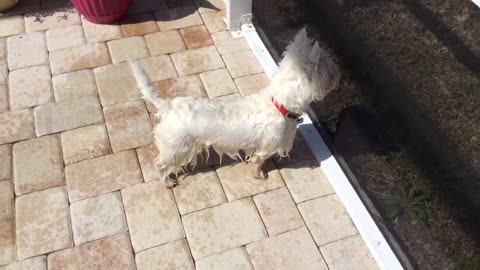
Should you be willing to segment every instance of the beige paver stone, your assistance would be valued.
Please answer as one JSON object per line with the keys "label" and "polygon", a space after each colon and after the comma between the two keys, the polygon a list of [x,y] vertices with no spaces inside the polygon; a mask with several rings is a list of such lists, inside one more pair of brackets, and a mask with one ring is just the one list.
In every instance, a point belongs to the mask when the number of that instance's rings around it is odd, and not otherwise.
{"label": "beige paver stone", "polygon": [[253,270],[253,267],[250,262],[248,256],[244,247],[239,247],[227,251],[209,256],[196,261],[196,270],[222,270],[226,269],[233,270]]}
{"label": "beige paver stone", "polygon": [[266,233],[260,218],[252,201],[249,197],[244,199],[233,202],[191,213],[186,215],[182,218],[185,230],[192,254],[195,260],[233,248],[257,241],[266,237]]}
{"label": "beige paver stone", "polygon": [[68,206],[67,194],[64,187],[57,187],[21,196],[17,198],[15,207],[16,216],[17,256],[19,260],[25,259],[34,256],[47,253],[61,249],[72,247],[72,236]]}
{"label": "beige paver stone", "polygon": [[162,9],[166,9],[168,7],[167,6],[164,0],[132,0],[131,6],[129,8],[128,13],[131,14],[139,14],[143,13],[154,12]]}
{"label": "beige paver stone", "polygon": [[151,34],[145,35],[145,39],[151,55],[153,56],[166,54],[180,51],[185,50],[186,47],[182,38],[178,30],[173,30],[171,31],[159,32]]}
{"label": "beige paver stone", "polygon": [[[14,217],[14,198],[13,183],[10,179],[6,181],[0,181],[0,248],[0,265],[4,265],[14,261],[16,257],[15,252],[15,240]],[[2,148],[0,145],[0,158],[2,158],[1,154]]]}
{"label": "beige paver stone", "polygon": [[251,51],[241,51],[237,52],[223,56],[223,59],[229,71],[232,76],[232,78],[236,78],[254,74],[262,73],[263,69],[254,55]]}
{"label": "beige paver stone", "polygon": [[229,202],[231,201],[257,194],[282,187],[285,185],[278,171],[272,161],[268,160],[263,166],[266,172],[268,172],[268,180],[263,180],[255,179],[253,176],[253,165],[244,163],[235,163],[231,165],[221,165],[217,168],[217,172]]}
{"label": "beige paver stone", "polygon": [[208,46],[214,45],[213,41],[207,29],[204,25],[199,25],[195,26],[192,26],[180,29],[180,32],[185,42],[188,49],[195,49]]}
{"label": "beige paver stone", "polygon": [[82,70],[58,75],[52,77],[52,82],[54,91],[55,99],[57,102],[72,98],[83,97],[81,96],[97,95],[97,90],[95,80],[92,70]]}
{"label": "beige paver stone", "polygon": [[156,56],[142,59],[137,61],[143,68],[149,76],[150,80],[154,82],[166,79],[177,77],[177,74],[174,66],[169,56],[165,55],[161,56]]}
{"label": "beige paver stone", "polygon": [[182,226],[173,195],[171,190],[166,188],[163,181],[155,181],[133,186],[122,190],[122,196],[133,247],[136,252],[149,248],[184,238]]}
{"label": "beige paver stone", "polygon": [[175,8],[171,9],[161,10],[155,13],[155,16],[158,24],[161,31],[165,31],[182,28],[195,25],[199,25],[204,24],[199,14],[194,6],[188,6],[184,7]]}
{"label": "beige paver stone", "polygon": [[335,193],[328,179],[327,179],[317,161],[313,160],[314,161],[304,161],[294,162],[287,164],[282,168],[281,167],[280,172],[296,203],[300,203],[307,200]]}
{"label": "beige paver stone", "polygon": [[14,216],[14,200],[13,183],[10,179],[6,181],[0,181],[0,205],[2,206],[0,209],[0,220],[9,219],[13,218]]}
{"label": "beige paver stone", "polygon": [[4,144],[6,145],[0,145],[0,161],[1,159],[0,166],[0,180],[11,179],[12,179],[13,176],[12,171],[12,145],[8,144]]}
{"label": "beige paver stone", "polygon": [[186,241],[182,239],[178,241],[173,242],[160,246],[149,249],[136,254],[137,270],[175,269],[189,270],[193,270],[195,269],[189,249]]}
{"label": "beige paver stone", "polygon": [[272,237],[247,245],[247,251],[255,269],[259,270],[266,269],[286,270],[295,269],[309,270],[328,269],[320,253],[310,235],[305,227]]}
{"label": "beige paver stone", "polygon": [[98,124],[68,131],[61,134],[61,140],[65,165],[67,165],[84,160],[106,155],[111,153],[107,132],[104,124]]}
{"label": "beige paver stone", "polygon": [[369,270],[380,269],[371,255],[360,235],[356,235],[351,237],[345,238],[325,245],[319,248],[330,270],[348,269]]}
{"label": "beige paver stone", "polygon": [[72,228],[74,241],[77,246],[81,244],[109,236],[125,232],[128,230],[123,209],[121,197],[119,192],[113,192],[90,198],[71,204],[70,209],[72,220]]}
{"label": "beige paver stone", "polygon": [[47,267],[46,262],[47,264],[46,256],[37,256],[39,257],[35,257],[21,261],[15,262],[4,267],[0,267],[1,270],[47,270]]}
{"label": "beige paver stone", "polygon": [[64,173],[60,142],[58,135],[51,135],[20,142],[13,145],[13,157],[14,179],[15,193],[19,195],[54,187],[60,186],[65,184]]}
{"label": "beige paver stone", "polygon": [[113,105],[104,108],[104,112],[106,124],[111,145],[113,152],[117,152],[146,145],[153,141],[153,131],[149,116],[149,115],[143,102],[139,101],[132,101],[129,102]]}
{"label": "beige paver stone", "polygon": [[107,47],[104,43],[95,43],[73,48],[58,50],[50,53],[50,57],[51,69],[53,75],[64,73],[106,65],[110,63],[110,56]]}
{"label": "beige paver stone", "polygon": [[[198,75],[193,75],[189,76],[186,76],[158,81],[153,84],[155,90],[159,92],[161,97],[166,99],[170,99],[179,96],[184,96],[203,97],[207,98],[208,96],[202,83]],[[155,112],[157,111],[156,107],[149,102],[146,102],[149,112]]]}
{"label": "beige paver stone", "polygon": [[221,55],[223,55],[241,51],[245,51],[250,50],[250,48],[248,44],[245,39],[246,38],[233,38],[231,33],[228,31],[223,31],[212,34],[212,38],[217,48]]}
{"label": "beige paver stone", "polygon": [[142,172],[145,182],[149,182],[150,181],[159,179],[161,177],[158,171],[155,167],[154,159],[155,159],[159,152],[157,148],[154,144],[150,144],[136,149],[137,153]]}
{"label": "beige paver stone", "polygon": [[159,28],[153,15],[153,14],[146,13],[144,14],[136,15],[136,16],[128,18],[122,21],[121,28],[124,36],[127,37],[137,36],[141,36],[159,31]]}
{"label": "beige paver stone", "polygon": [[192,75],[190,76],[186,76],[164,80],[156,82],[154,84],[155,89],[159,92],[162,97],[168,99],[180,96],[208,97],[204,87],[198,75]]}
{"label": "beige paver stone", "polygon": [[0,37],[5,37],[19,34],[24,32],[25,31],[25,27],[24,20],[23,16],[6,16],[0,18]]}
{"label": "beige paver stone", "polygon": [[0,60],[6,60],[7,58],[7,39],[3,37],[4,38],[0,37]]}
{"label": "beige paver stone", "polygon": [[31,138],[35,136],[34,126],[33,121],[33,114],[31,109],[25,109],[21,110],[9,111],[0,113],[0,144],[3,144],[22,140]]}
{"label": "beige paver stone", "polygon": [[8,74],[8,68],[7,61],[5,60],[0,60],[0,85],[2,85],[7,84]]}
{"label": "beige paver stone", "polygon": [[47,47],[49,51],[53,51],[61,49],[64,49],[81,46],[86,44],[85,36],[81,25],[74,25],[70,26],[53,29],[46,31]]}
{"label": "beige paver stone", "polygon": [[218,32],[227,30],[226,23],[225,25],[224,19],[226,16],[226,14],[224,10],[220,11],[214,11],[202,13],[201,16],[203,20],[205,25],[210,33],[212,34]]}
{"label": "beige paver stone", "polygon": [[270,237],[282,233],[302,227],[304,223],[296,206],[287,189],[286,188],[282,188],[253,196],[253,199],[265,225]]}
{"label": "beige paver stone", "polygon": [[[15,229],[14,216],[6,219],[0,219],[0,265],[4,265],[14,262],[16,258],[15,234]],[[3,181],[2,183],[7,181]],[[0,266],[0,270],[2,267]]]}
{"label": "beige paver stone", "polygon": [[183,215],[206,208],[226,203],[226,199],[221,185],[217,175],[214,170],[210,169],[208,170],[194,173],[186,176],[174,190],[173,190],[179,210],[181,215]]}
{"label": "beige paver stone", "polygon": [[118,103],[140,99],[140,93],[137,88],[135,78],[134,78],[130,68],[127,63],[119,63],[121,64],[110,65],[101,67],[94,69],[94,72],[99,94],[103,107]]}
{"label": "beige paver stone", "polygon": [[237,93],[237,89],[227,69],[223,68],[224,69],[219,69],[198,74],[200,77],[210,98],[232,94]]}
{"label": "beige paver stone", "polygon": [[226,67],[222,60],[218,52],[214,46],[210,46],[194,50],[191,50],[180,52],[175,53],[171,55],[174,64],[180,76],[188,75],[221,68]]}
{"label": "beige paver stone", "polygon": [[261,74],[257,74],[238,78],[234,80],[239,92],[243,97],[254,94],[258,93],[269,85],[270,81],[268,77],[263,73],[259,73]]}
{"label": "beige paver stone", "polygon": [[23,34],[12,36],[7,38],[8,56],[8,66],[10,70],[13,70],[32,66],[48,64],[49,62],[47,49],[46,45],[45,34],[42,32],[32,32],[34,33]]}
{"label": "beige paver stone", "polygon": [[39,106],[34,109],[35,119],[35,124],[37,136],[54,133],[71,129],[104,122],[103,116],[98,98],[95,96],[86,96],[73,99],[70,99],[55,103],[51,103]]}
{"label": "beige paver stone", "polygon": [[5,112],[9,110],[8,90],[8,89],[7,85],[0,85],[0,113]]}
{"label": "beige paver stone", "polygon": [[48,12],[38,12],[30,14],[25,15],[25,26],[26,32],[33,32],[40,31],[62,27],[81,24],[80,18],[79,14],[72,9],[63,9],[52,13]]}
{"label": "beige paver stone", "polygon": [[298,204],[298,207],[302,216],[316,243],[320,246],[339,239],[354,235],[358,233],[349,216],[337,195],[334,194]]}
{"label": "beige paver stone", "polygon": [[112,63],[117,63],[126,61],[128,57],[135,59],[143,58],[148,56],[148,52],[144,37],[135,36],[133,37],[125,38],[111,41],[107,43],[110,53],[112,59]]}
{"label": "beige paver stone", "polygon": [[93,269],[97,270],[106,269],[110,269],[135,270],[135,263],[129,238],[127,233],[125,233],[84,244],[71,249],[67,249],[56,252],[48,256],[48,263],[49,269],[62,269],[66,270],[83,269]]}
{"label": "beige paver stone", "polygon": [[222,11],[214,11],[202,13],[201,15],[206,27],[207,27],[208,31],[211,34],[227,30],[227,25],[226,25],[224,20],[226,15],[225,14],[225,10],[220,10]]}
{"label": "beige paver stone", "polygon": [[123,35],[120,26],[115,24],[95,24],[88,21],[82,17],[82,22],[84,30],[87,43],[94,43],[112,40],[119,39],[123,37]]}
{"label": "beige paver stone", "polygon": [[118,190],[142,182],[142,177],[135,151],[125,151],[119,153],[82,161],[74,164],[68,165],[65,170],[67,186],[70,202],[72,202]]}
{"label": "beige paver stone", "polygon": [[53,100],[53,93],[50,69],[48,65],[44,65],[40,66],[36,66],[12,71],[9,75],[9,83],[10,107],[14,110],[30,107],[32,107],[54,101]]}
{"label": "beige paver stone", "polygon": [[221,0],[194,0],[196,6],[197,6],[199,13],[201,13],[218,10],[223,10],[226,8],[225,5],[225,1]]}

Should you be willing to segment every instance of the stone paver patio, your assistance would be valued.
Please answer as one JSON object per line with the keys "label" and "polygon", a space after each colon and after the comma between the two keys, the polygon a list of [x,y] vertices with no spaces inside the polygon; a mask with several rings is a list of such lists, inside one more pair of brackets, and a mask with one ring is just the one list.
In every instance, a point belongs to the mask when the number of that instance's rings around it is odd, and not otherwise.
{"label": "stone paver patio", "polygon": [[[165,189],[151,163],[157,152],[152,143],[153,107],[141,100],[130,70],[125,62],[128,55],[139,60],[151,77],[157,90],[166,98],[189,95],[219,98],[248,95],[257,92],[269,82],[244,38],[233,39],[223,23],[225,5],[222,0],[165,0],[133,1],[129,17],[116,25],[97,25],[87,22],[72,8],[56,9],[66,1],[25,1],[14,11],[21,15],[0,17],[0,269],[107,269],[374,269],[378,268],[348,215],[302,138],[298,136],[290,160],[270,160],[267,164],[270,178],[266,181],[252,179],[247,165],[227,162],[220,166],[215,157],[188,176],[173,190]],[[50,10],[41,16],[35,12],[39,9]]]}

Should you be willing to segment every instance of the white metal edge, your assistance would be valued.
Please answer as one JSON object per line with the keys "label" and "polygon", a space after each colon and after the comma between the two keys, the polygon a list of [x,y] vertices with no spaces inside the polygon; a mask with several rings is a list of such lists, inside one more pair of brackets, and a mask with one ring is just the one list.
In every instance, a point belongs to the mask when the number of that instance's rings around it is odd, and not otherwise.
{"label": "white metal edge", "polygon": [[479,7],[480,7],[480,0],[473,0],[471,1],[475,4]]}
{"label": "white metal edge", "polygon": [[[303,123],[298,127],[301,133],[314,154],[322,169],[337,194],[342,202],[375,260],[381,269],[389,270],[404,269],[375,223],[364,205],[355,191],[333,155],[316,129],[308,115],[305,115]],[[272,78],[278,67],[263,43],[256,31],[244,31],[244,36],[255,55],[269,78]]]}

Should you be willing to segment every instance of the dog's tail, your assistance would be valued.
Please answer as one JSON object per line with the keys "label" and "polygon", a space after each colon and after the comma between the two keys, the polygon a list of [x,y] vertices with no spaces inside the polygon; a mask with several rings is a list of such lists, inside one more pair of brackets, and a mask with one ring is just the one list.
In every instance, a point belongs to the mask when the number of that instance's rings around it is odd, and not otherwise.
{"label": "dog's tail", "polygon": [[132,71],[138,87],[144,99],[150,102],[158,108],[160,104],[164,101],[159,94],[154,88],[150,79],[149,79],[148,75],[140,65],[138,62],[129,57],[128,62],[130,66]]}

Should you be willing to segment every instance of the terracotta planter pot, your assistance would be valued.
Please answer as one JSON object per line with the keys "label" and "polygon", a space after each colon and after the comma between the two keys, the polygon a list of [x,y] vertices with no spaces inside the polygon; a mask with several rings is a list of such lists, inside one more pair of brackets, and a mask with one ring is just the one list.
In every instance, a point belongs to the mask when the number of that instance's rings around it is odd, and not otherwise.
{"label": "terracotta planter pot", "polygon": [[87,20],[93,23],[100,24],[107,24],[112,23],[117,21],[126,15],[130,4],[132,0],[70,0],[74,6],[85,18]]}
{"label": "terracotta planter pot", "polygon": [[10,9],[15,6],[18,2],[18,0],[0,0],[0,13],[2,13]]}

